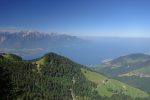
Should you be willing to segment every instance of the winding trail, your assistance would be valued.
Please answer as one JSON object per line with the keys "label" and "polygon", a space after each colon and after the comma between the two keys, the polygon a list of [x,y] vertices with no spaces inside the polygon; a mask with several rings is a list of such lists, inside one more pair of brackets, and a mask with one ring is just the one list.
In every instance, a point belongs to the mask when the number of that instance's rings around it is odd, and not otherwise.
{"label": "winding trail", "polygon": [[74,100],[76,100],[73,92],[71,88],[70,89],[71,95],[73,99]]}

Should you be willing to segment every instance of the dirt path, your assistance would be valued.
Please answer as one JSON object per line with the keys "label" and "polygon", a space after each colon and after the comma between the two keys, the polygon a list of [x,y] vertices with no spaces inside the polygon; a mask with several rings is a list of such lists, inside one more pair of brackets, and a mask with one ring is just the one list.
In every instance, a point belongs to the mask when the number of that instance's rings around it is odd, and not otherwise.
{"label": "dirt path", "polygon": [[73,92],[71,88],[70,89],[71,95],[73,99],[74,100],[76,100]]}

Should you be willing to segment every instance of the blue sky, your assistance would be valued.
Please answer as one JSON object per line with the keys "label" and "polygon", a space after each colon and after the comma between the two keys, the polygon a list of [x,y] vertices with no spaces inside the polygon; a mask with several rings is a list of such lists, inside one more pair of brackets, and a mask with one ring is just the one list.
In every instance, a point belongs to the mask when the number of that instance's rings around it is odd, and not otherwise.
{"label": "blue sky", "polygon": [[14,29],[37,30],[35,31],[53,32],[64,33],[72,35],[83,36],[120,36],[135,37],[139,37],[143,36],[145,37],[150,36],[150,0],[0,0],[0,30]]}

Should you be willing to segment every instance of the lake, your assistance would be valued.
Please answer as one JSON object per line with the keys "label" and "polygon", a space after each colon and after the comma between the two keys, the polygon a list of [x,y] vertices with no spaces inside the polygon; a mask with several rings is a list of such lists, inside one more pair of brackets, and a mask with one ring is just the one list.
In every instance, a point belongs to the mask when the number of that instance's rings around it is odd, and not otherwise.
{"label": "lake", "polygon": [[62,55],[67,57],[78,63],[83,64],[96,64],[101,63],[102,60],[109,59],[113,59],[120,56],[129,54],[134,53],[143,53],[150,54],[150,38],[124,38],[102,37],[81,37],[86,40],[86,42],[80,43],[78,43],[74,45],[65,46],[61,47],[54,48],[50,48],[47,50],[40,52],[34,53],[32,56],[31,53],[29,57],[29,55],[24,55],[24,58],[28,59],[32,59],[36,57],[38,57],[42,55],[47,52],[55,52]]}

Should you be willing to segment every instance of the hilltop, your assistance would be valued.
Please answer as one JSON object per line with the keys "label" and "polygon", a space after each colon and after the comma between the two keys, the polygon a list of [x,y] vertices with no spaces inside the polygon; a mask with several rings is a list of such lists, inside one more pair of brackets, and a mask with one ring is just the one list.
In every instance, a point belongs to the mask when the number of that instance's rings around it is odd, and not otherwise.
{"label": "hilltop", "polygon": [[21,57],[14,54],[1,53],[0,54],[0,58],[8,59],[13,60],[17,60],[15,61],[19,60],[23,60],[22,59]]}

